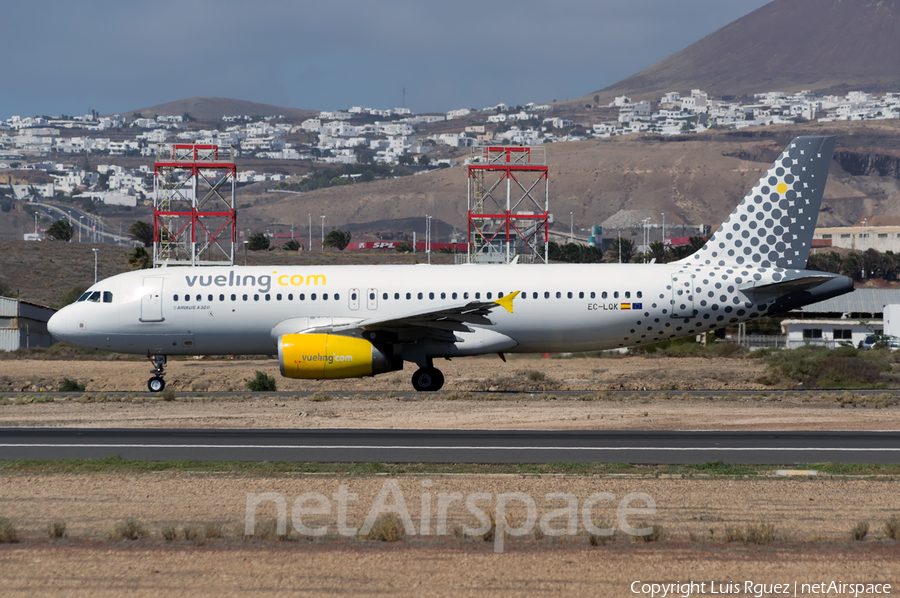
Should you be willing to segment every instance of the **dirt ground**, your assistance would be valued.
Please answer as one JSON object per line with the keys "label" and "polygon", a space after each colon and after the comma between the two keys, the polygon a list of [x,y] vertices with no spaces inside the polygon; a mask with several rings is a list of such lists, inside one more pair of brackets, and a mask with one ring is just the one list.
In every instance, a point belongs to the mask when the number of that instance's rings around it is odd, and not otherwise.
{"label": "dirt ground", "polygon": [[[701,389],[724,390],[750,389],[763,390],[768,388],[754,381],[766,369],[762,360],[750,359],[663,358],[625,357],[552,359],[536,356],[507,356],[507,363],[495,356],[435,361],[446,377],[443,390],[585,390],[680,390]],[[166,387],[178,392],[197,391],[244,391],[248,380],[259,370],[275,377],[279,391],[323,391],[352,393],[362,391],[412,391],[411,379],[414,369],[410,364],[403,370],[366,378],[334,380],[296,380],[281,377],[277,359],[252,360],[242,359],[195,359],[170,359],[166,369]],[[55,390],[65,377],[84,383],[89,392],[105,391],[146,392],[146,382],[153,372],[148,360],[84,361],[0,360],[0,391],[36,391],[42,383],[48,390]],[[545,377],[542,381],[530,381],[527,375],[537,371]]]}
{"label": "dirt ground", "polygon": [[[140,361],[0,361],[0,388],[40,398],[39,385],[54,387],[66,376],[86,383],[86,395],[74,395],[63,401],[0,405],[0,426],[320,428],[324,427],[550,429],[756,429],[811,430],[833,429],[876,430],[900,429],[900,407],[891,393],[875,397],[840,396],[768,390],[752,381],[764,371],[761,362],[751,359],[627,358],[528,359],[468,359],[446,362],[446,390],[431,394],[408,393],[407,371],[367,379],[311,381],[280,379],[274,360],[190,360],[169,362],[169,387],[179,389],[173,401],[162,401],[159,396],[142,391],[149,368]],[[276,377],[279,391],[303,393],[289,396],[245,392],[245,383],[259,369]],[[717,397],[699,397],[688,392],[690,388],[720,389]],[[605,390],[658,390],[648,397]],[[231,389],[235,395],[214,398],[205,393]],[[466,392],[491,389],[512,391],[475,395]],[[730,390],[758,389],[752,394],[729,394]],[[529,380],[536,372],[544,376],[544,380]],[[378,395],[360,395],[361,391],[378,391]],[[309,392],[322,390],[326,393],[310,397]],[[574,393],[553,395],[558,390],[570,390]]]}
{"label": "dirt ground", "polygon": [[[900,585],[900,543],[885,538],[880,528],[889,516],[899,511],[895,481],[760,478],[755,480],[602,478],[559,476],[406,476],[398,478],[322,476],[260,477],[194,473],[151,473],[143,474],[0,475],[0,510],[18,526],[21,543],[0,545],[0,583],[4,596],[59,595],[74,596],[165,595],[301,595],[344,594],[410,596],[626,596],[632,582],[703,581],[751,583],[885,582]],[[529,534],[504,539],[504,553],[495,553],[495,543],[465,535],[436,535],[438,497],[453,492],[491,494],[478,504],[487,511],[502,492],[522,492],[535,499],[538,519],[565,503],[546,498],[550,492],[571,492],[582,512],[588,495],[605,491],[615,497],[592,508],[592,520],[597,526],[617,525],[617,505],[628,493],[645,492],[656,502],[656,514],[629,516],[627,524],[661,524],[668,537],[657,543],[636,543],[619,531],[608,544],[590,546],[580,520],[575,534],[556,537]],[[391,544],[338,535],[335,502],[328,514],[303,515],[304,526],[327,526],[327,536],[315,539],[292,532],[287,541],[239,539],[246,523],[247,493],[275,492],[286,499],[287,530],[292,530],[294,502],[302,493],[317,492],[331,498],[343,484],[359,498],[348,501],[347,525],[359,527],[387,484],[396,482],[416,532],[422,530],[423,496],[431,495],[430,536],[412,535]],[[166,523],[203,529],[208,524],[222,527],[225,537],[219,539],[163,541],[159,532]],[[774,525],[774,543],[759,545],[725,542],[726,528],[762,524]],[[104,540],[105,531],[126,517],[138,518],[151,536],[139,541]],[[448,531],[460,525],[478,526],[473,514],[457,500],[448,510]],[[45,527],[58,518],[67,521],[68,539],[47,541]],[[848,532],[859,519],[871,522],[871,532],[863,542],[850,542]],[[271,521],[277,513],[273,501],[256,508],[257,522]],[[525,508],[511,501],[512,525],[523,526]],[[565,529],[566,518],[551,519],[551,529]]]}
{"label": "dirt ground", "polygon": [[[321,475],[252,476],[214,473],[152,472],[144,473],[0,474],[0,517],[8,517],[18,529],[20,543],[0,545],[0,586],[3,596],[61,595],[68,596],[259,596],[343,594],[406,596],[632,596],[631,582],[702,582],[739,583],[741,595],[775,595],[771,588],[753,591],[753,584],[842,582],[900,584],[900,543],[885,537],[883,524],[900,510],[897,480],[816,477],[727,479],[558,476],[554,475],[407,475],[398,477]],[[900,407],[889,393],[875,399],[849,395],[841,397],[767,390],[753,381],[764,369],[757,359],[629,358],[611,359],[466,359],[445,363],[446,391],[429,395],[409,393],[408,372],[350,381],[296,381],[279,378],[275,360],[187,360],[170,362],[169,383],[178,391],[172,402],[143,391],[150,368],[142,361],[0,361],[0,387],[13,402],[0,406],[0,426],[203,427],[349,427],[599,429],[900,429]],[[329,513],[302,515],[303,525],[327,527],[325,537],[311,538],[292,531],[287,541],[243,537],[249,493],[275,493],[284,498],[287,530],[292,530],[295,499],[308,492],[331,498],[344,486],[358,497],[348,502],[346,524],[360,527],[385,485],[394,480],[418,532],[422,530],[422,512],[430,512],[429,535],[413,534],[399,542],[385,543],[338,535],[336,498]],[[505,539],[502,555],[492,543],[458,533],[462,526],[478,526],[473,513],[460,501],[449,504],[444,535],[436,535],[440,496],[490,494],[480,505],[488,512],[502,493],[523,493],[535,500],[538,520],[563,505],[547,496],[551,492],[571,493],[580,511],[574,534],[555,537],[534,532]],[[627,515],[627,523],[661,525],[666,539],[653,543],[634,542],[621,531],[600,547],[589,545],[582,512],[588,497],[602,491],[614,496],[591,510],[593,524],[618,526],[617,504],[629,493],[647,493],[656,504],[656,514]],[[40,385],[57,385],[65,376],[87,384],[86,393],[48,402],[24,402],[41,396]],[[222,529],[223,538],[164,541],[160,532],[167,525]],[[773,525],[774,541],[761,545],[726,542],[726,532]],[[136,541],[108,540],[106,533],[129,516],[142,522],[150,537]],[[298,395],[245,392],[244,385],[258,369],[276,377],[279,390]],[[49,541],[45,530],[54,519],[66,521],[68,538]],[[275,502],[259,505],[255,518],[262,526],[276,518]],[[850,528],[863,519],[871,528],[863,542],[849,541]],[[522,503],[511,502],[512,524],[520,525],[528,518]],[[690,394],[692,387],[722,390],[714,399]],[[617,389],[655,391],[650,395],[602,392]],[[512,391],[471,395],[466,392],[490,389]],[[551,527],[565,529],[566,519],[555,518]],[[233,395],[210,397],[208,392],[230,390]]]}

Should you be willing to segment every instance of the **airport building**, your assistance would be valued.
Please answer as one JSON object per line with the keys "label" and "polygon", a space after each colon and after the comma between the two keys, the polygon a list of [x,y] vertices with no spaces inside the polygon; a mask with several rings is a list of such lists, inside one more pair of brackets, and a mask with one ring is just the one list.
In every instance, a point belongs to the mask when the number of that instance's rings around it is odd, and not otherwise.
{"label": "airport building", "polygon": [[19,300],[12,298],[0,297],[0,351],[13,351],[30,348],[51,346],[55,341],[50,335],[47,328],[47,323],[56,310],[52,308],[26,301]]}

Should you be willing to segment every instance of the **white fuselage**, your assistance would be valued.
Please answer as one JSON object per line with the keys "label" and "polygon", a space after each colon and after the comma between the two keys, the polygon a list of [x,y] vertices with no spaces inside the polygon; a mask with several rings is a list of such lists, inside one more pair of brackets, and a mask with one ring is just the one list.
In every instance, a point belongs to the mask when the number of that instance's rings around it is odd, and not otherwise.
{"label": "white fuselage", "polygon": [[[312,327],[343,324],[433,310],[478,301],[493,300],[518,290],[512,314],[501,308],[490,313],[491,326],[472,325],[473,329],[499,333],[513,340],[501,349],[512,352],[589,351],[647,344],[703,332],[749,319],[763,312],[738,288],[769,283],[797,270],[705,266],[696,268],[675,264],[534,265],[495,265],[170,267],[124,273],[95,284],[90,291],[100,291],[99,301],[83,300],[63,308],[49,323],[52,335],[75,346],[138,354],[276,354],[278,335]],[[488,342],[484,351],[470,350],[468,355],[497,350]]]}

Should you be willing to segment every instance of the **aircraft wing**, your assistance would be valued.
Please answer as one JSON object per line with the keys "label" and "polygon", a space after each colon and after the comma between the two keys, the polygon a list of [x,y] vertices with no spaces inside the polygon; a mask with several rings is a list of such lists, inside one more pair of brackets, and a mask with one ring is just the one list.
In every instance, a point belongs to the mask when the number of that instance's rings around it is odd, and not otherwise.
{"label": "aircraft wing", "polygon": [[424,310],[382,318],[370,318],[354,324],[349,324],[345,327],[336,327],[335,331],[354,328],[370,331],[378,330],[429,329],[436,331],[457,332],[472,332],[466,324],[475,324],[484,326],[493,325],[493,321],[487,317],[491,311],[500,307],[506,309],[509,313],[513,313],[513,300],[521,291],[517,291],[493,301],[477,301],[448,306],[432,310]]}

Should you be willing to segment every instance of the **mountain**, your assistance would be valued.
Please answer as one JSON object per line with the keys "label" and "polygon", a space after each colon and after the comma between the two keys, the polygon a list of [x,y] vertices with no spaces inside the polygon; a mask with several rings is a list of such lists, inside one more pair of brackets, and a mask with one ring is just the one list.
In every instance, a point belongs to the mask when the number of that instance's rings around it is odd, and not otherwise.
{"label": "mountain", "polygon": [[900,91],[900,0],[775,0],[722,28],[650,67],[613,85],[573,101],[580,104],[597,94],[604,98],[626,95],[639,99],[658,99],[661,94],[671,91],[687,92],[697,87],[714,96],[749,94],[768,91],[797,91],[804,90],[845,92],[849,89],[864,89],[872,91]]}
{"label": "mountain", "polygon": [[196,120],[220,120],[224,116],[244,115],[249,116],[268,116],[283,115],[290,118],[301,119],[309,118],[318,115],[317,111],[280,107],[272,105],[233,99],[209,97],[194,97],[120,113],[128,115],[139,113],[148,118],[157,115],[180,116],[187,113]]}

